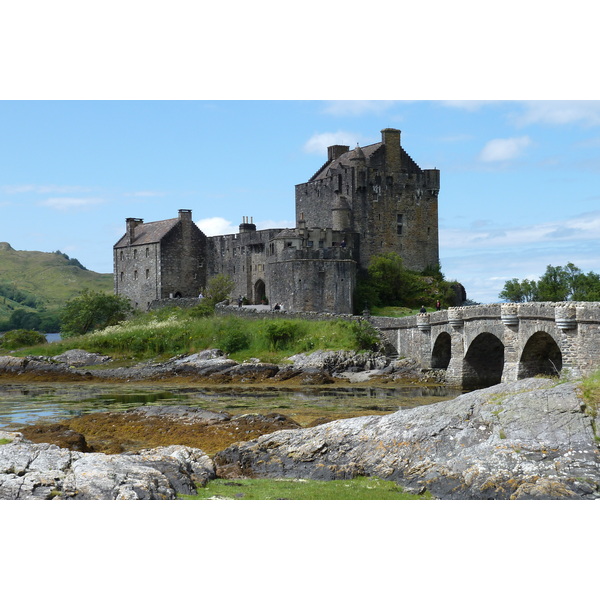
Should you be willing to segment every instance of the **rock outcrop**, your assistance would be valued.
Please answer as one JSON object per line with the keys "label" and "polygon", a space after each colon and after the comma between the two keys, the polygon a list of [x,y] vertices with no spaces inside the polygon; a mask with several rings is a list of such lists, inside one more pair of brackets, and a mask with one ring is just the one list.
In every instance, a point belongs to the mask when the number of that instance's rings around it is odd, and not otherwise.
{"label": "rock outcrop", "polygon": [[88,454],[61,448],[51,444],[35,444],[27,442],[19,436],[15,436],[14,442],[0,446],[0,499],[79,499],[86,500],[125,499],[130,500],[153,499],[175,499],[178,493],[195,494],[196,484],[202,485],[214,476],[213,462],[200,450],[183,446],[172,446],[145,450],[135,454],[107,455],[98,453]]}
{"label": "rock outcrop", "polygon": [[214,456],[218,476],[310,478],[323,480],[352,478],[361,475],[374,476],[396,481],[407,490],[418,491],[428,489],[435,497],[449,499],[553,499],[600,498],[600,456],[594,431],[597,424],[579,397],[575,383],[558,384],[552,380],[535,378],[499,385],[466,394],[445,402],[403,410],[384,416],[361,417],[337,421],[307,429],[273,433],[249,442],[235,444]]}

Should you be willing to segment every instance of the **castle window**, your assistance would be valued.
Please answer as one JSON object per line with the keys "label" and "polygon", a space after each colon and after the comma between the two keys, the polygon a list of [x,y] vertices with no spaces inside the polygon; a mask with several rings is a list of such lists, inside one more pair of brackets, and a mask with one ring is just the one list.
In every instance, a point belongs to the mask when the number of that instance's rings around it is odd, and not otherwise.
{"label": "castle window", "polygon": [[120,281],[124,281],[124,273],[122,272],[120,272]]}
{"label": "castle window", "polygon": [[123,251],[120,251],[120,260],[122,261],[124,259],[124,255]]}
{"label": "castle window", "polygon": [[149,247],[146,247],[145,251],[146,257],[149,257],[150,251]]}
{"label": "castle window", "polygon": [[307,247],[312,247],[314,242],[312,240],[308,240],[307,243]]}
{"label": "castle window", "polygon": [[134,272],[134,280],[137,280],[138,278],[138,272],[136,269]]}
{"label": "castle window", "polygon": [[145,274],[146,279],[149,279],[150,274],[150,270],[148,269],[146,269]]}
{"label": "castle window", "polygon": [[397,214],[397,234],[400,235],[402,234],[403,222],[403,215],[401,214]]}
{"label": "castle window", "polygon": [[133,256],[135,260],[137,257],[137,249],[134,249]]}

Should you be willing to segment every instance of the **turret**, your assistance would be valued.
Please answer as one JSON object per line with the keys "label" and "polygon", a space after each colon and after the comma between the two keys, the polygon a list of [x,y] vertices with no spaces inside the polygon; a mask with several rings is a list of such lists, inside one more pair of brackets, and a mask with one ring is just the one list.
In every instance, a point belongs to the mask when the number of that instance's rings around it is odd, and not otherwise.
{"label": "turret", "polygon": [[334,201],[332,209],[332,220],[333,230],[338,230],[342,231],[351,229],[351,217],[352,215],[351,210],[345,197],[340,195]]}

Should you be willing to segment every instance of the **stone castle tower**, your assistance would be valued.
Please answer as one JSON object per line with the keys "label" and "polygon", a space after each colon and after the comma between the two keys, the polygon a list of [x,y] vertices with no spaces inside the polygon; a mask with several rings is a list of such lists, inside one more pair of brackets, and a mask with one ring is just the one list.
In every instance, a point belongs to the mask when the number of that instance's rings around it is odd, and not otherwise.
{"label": "stone castle tower", "polygon": [[305,221],[307,227],[322,226],[359,233],[360,241],[359,267],[366,268],[371,257],[377,254],[395,252],[402,257],[406,268],[419,271],[439,263],[438,220],[438,194],[440,187],[440,175],[437,169],[421,170],[401,146],[399,129],[383,129],[381,142],[350,151],[349,147],[337,145],[328,148],[328,160],[308,182],[296,186],[296,217]]}
{"label": "stone castle tower", "polygon": [[244,217],[237,234],[207,237],[193,223],[190,210],[181,210],[179,218],[144,224],[141,219],[127,219],[127,233],[114,245],[115,292],[129,297],[137,308],[148,309],[153,301],[171,297],[197,297],[212,276],[225,273],[235,284],[233,297],[244,297],[253,303],[281,303],[286,310],[343,313],[353,313],[353,295],[359,270],[367,268],[372,256],[393,251],[401,256],[406,268],[419,271],[439,263],[438,234],[438,197],[440,177],[437,169],[421,170],[400,145],[400,130],[383,129],[381,142],[352,150],[347,146],[334,145],[328,148],[328,160],[308,182],[296,186],[296,228],[259,230],[249,217]]}

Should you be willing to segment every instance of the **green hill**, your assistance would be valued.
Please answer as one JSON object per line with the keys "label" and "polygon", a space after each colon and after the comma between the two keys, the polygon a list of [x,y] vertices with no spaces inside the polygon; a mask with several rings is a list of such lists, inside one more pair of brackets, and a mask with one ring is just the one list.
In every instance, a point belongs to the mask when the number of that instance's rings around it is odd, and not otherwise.
{"label": "green hill", "polygon": [[76,260],[58,251],[52,253],[14,250],[7,242],[0,242],[0,331],[17,328],[39,329],[44,331],[56,329],[57,315],[67,301],[86,288],[94,291],[111,292],[113,288],[113,275],[96,273],[87,269]]}

